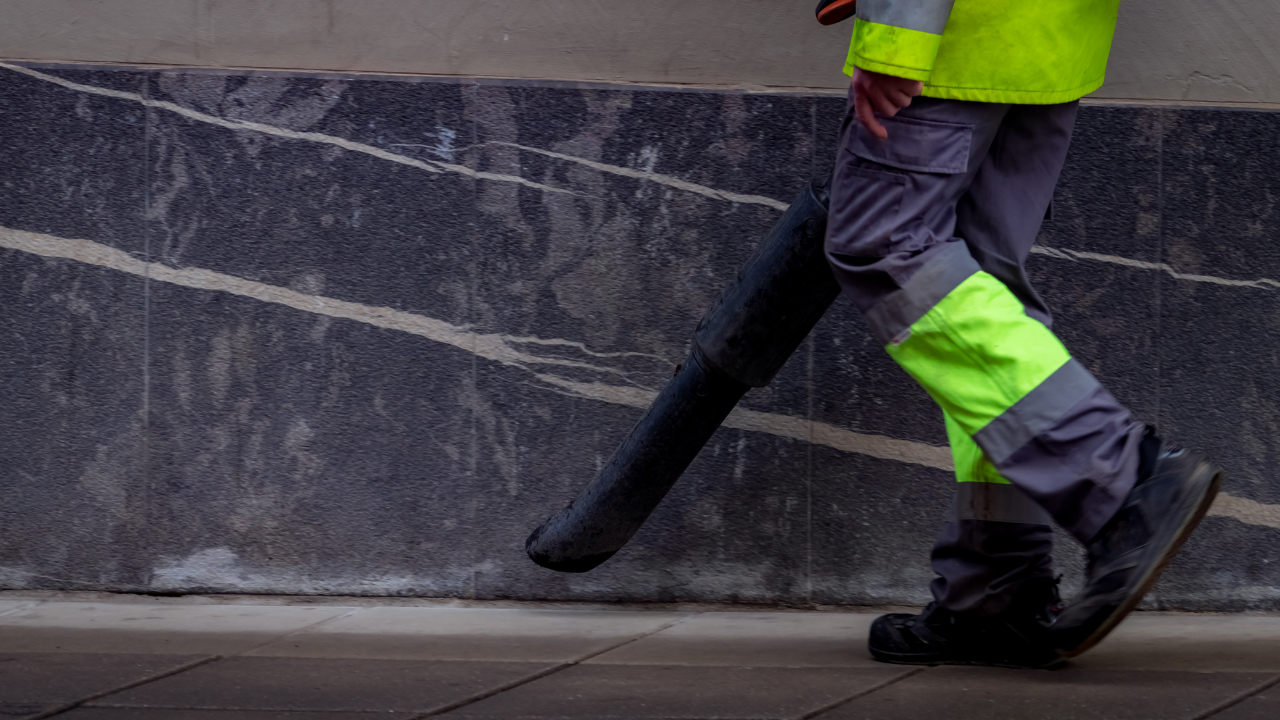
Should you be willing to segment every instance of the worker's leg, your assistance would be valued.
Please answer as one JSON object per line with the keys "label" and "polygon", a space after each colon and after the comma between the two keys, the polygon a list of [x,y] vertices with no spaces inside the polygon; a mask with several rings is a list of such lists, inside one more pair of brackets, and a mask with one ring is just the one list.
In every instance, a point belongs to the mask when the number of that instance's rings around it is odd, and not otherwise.
{"label": "worker's leg", "polygon": [[[1019,188],[1054,185],[1059,167],[1028,152],[1044,143],[1047,119],[992,105],[934,100],[914,103],[897,118],[885,119],[890,139],[878,142],[847,116],[833,186],[826,249],[834,274],[891,356],[932,395],[960,433],[971,438],[994,469],[1088,546],[1089,566],[1084,590],[1049,626],[1042,582],[1026,582],[1005,613],[955,613],[935,603],[920,615],[887,614],[873,623],[868,647],[879,660],[910,663],[965,662],[1043,667],[1087,651],[1108,634],[1143,597],[1207,511],[1221,482],[1222,471],[1200,454],[1160,440],[1113,398],[1066,350],[1045,324],[1027,314],[1034,303],[1015,293],[1006,271],[989,262],[989,247],[970,248],[957,234],[957,215],[967,194],[978,207],[986,200],[1016,202]],[[980,171],[989,158],[1004,159],[1010,182],[984,192]],[[996,135],[1004,121],[1026,133],[1029,143],[1002,149]],[[981,257],[995,272],[984,271]]]}
{"label": "worker's leg", "polygon": [[[1024,418],[1036,427],[1005,434],[1022,423],[1005,414],[977,432],[976,442],[988,446],[986,456],[1000,467],[1003,475],[1043,503],[1077,537],[1088,540],[1113,513],[1118,500],[1127,493],[1136,475],[1137,446],[1145,428],[1086,372],[1072,361],[1057,372],[1058,389],[1074,384],[1080,395],[1074,405],[1056,418]],[[1048,309],[1031,286],[1024,266],[1051,201],[1070,141],[1079,103],[1051,105],[1011,105],[967,192],[956,207],[959,232],[982,270],[999,280],[1019,301],[1027,315],[1048,326],[1052,323]],[[1031,396],[1013,408],[1016,414],[1032,411],[1035,404]],[[1051,384],[1032,391],[1042,397],[1053,389]],[[1028,429],[1036,435],[1027,439]]]}
{"label": "worker's leg", "polygon": [[[944,527],[934,551],[936,602],[919,615],[890,614],[873,623],[868,646],[878,660],[909,663],[972,662],[1041,668],[1061,661],[1045,635],[1044,623],[1056,598],[1047,563],[1051,538],[1044,511],[1058,509],[1057,520],[1085,539],[1112,515],[1136,478],[1136,466],[1102,474],[1080,466],[1067,480],[1050,471],[1048,482],[1026,476],[1001,447],[1054,429],[1097,384],[1073,361],[1047,328],[1048,314],[1018,273],[1028,248],[1009,254],[1001,241],[967,245],[960,212],[980,203],[988,155],[1002,151],[1001,129],[1016,107],[917,98],[899,117],[886,120],[890,139],[876,142],[847,115],[833,187],[826,249],[836,277],[891,355],[929,391],[946,413],[960,487],[954,518]],[[1120,431],[1101,440],[1127,452],[1129,414],[1117,405],[1106,416]],[[1042,192],[1056,181],[1059,164],[1030,179]],[[993,440],[987,428],[1006,429]],[[984,218],[970,216],[979,231]]]}
{"label": "worker's leg", "polygon": [[947,428],[956,468],[957,489],[950,516],[940,530],[932,552],[932,566],[938,577],[933,581],[931,589],[936,602],[951,612],[994,615],[1007,609],[1020,589],[1030,580],[1053,577],[1051,558],[1053,539],[1048,513],[998,473],[969,435],[965,434],[953,420],[947,417]]}
{"label": "worker's leg", "polygon": [[[946,420],[959,484],[952,514],[941,530],[931,558],[937,577],[932,587],[935,600],[950,611],[991,615],[1003,611],[1029,579],[1052,578],[1052,533],[1047,513],[997,471],[968,434],[950,417]],[[976,174],[957,206],[957,231],[982,269],[1002,282],[1021,302],[1027,315],[1051,325],[1050,311],[1031,286],[1024,266],[1051,201],[1058,174],[1066,156],[1078,103],[1043,106],[1010,106]]]}
{"label": "worker's leg", "polygon": [[[881,142],[847,119],[833,185],[827,248],[835,275],[892,357],[925,387],[962,432],[972,438],[1000,473],[1047,510],[1065,528],[1087,542],[1112,517],[1137,477],[1137,444],[1144,430],[1066,350],[1043,323],[1027,315],[1022,302],[997,276],[984,271],[956,230],[957,208],[985,161],[1009,107],[921,98],[886,123],[891,138]],[[1056,181],[1058,167],[1041,167],[1044,178],[1022,177],[1025,183]]]}

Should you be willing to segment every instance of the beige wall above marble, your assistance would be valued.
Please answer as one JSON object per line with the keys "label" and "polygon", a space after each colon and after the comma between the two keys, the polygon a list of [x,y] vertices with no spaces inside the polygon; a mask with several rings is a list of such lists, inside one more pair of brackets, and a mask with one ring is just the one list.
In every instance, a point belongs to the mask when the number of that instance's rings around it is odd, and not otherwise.
{"label": "beige wall above marble", "polygon": [[[0,54],[1,58],[45,61],[238,67],[621,82],[838,89],[846,82],[840,71],[850,27],[822,28],[812,18],[812,0],[649,0],[627,3],[598,0],[6,0],[0,4]],[[1125,0],[1107,84],[1097,95],[1125,99],[1280,104],[1280,2],[1267,0]]]}

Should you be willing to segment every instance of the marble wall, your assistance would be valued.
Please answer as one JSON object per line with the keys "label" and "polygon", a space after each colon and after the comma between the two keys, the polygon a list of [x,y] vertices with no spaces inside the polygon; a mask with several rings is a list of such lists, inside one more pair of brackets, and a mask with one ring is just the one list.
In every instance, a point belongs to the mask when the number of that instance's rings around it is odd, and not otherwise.
{"label": "marble wall", "polygon": [[[523,537],[589,480],[687,350],[695,322],[804,181],[828,171],[844,100],[836,96],[283,74],[0,65],[0,588],[439,596],[478,598],[743,602],[793,605],[915,603],[926,600],[928,547],[952,496],[941,420],[928,398],[885,357],[848,303],[838,302],[771,387],[752,391],[633,543],[594,573],[564,576],[534,566],[523,555]],[[1229,469],[1224,497],[1150,599],[1151,606],[1202,609],[1280,608],[1280,481],[1273,470],[1280,431],[1280,281],[1280,115],[1260,111],[1092,106],[1082,109],[1075,146],[1031,268],[1069,346],[1119,397],[1168,435],[1209,451]],[[1062,567],[1078,574],[1080,548],[1064,541]]]}

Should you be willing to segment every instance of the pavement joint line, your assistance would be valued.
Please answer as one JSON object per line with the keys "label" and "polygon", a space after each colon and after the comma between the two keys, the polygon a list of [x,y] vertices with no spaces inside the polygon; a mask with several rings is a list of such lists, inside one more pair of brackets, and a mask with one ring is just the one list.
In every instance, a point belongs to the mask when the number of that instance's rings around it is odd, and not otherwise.
{"label": "pavement joint line", "polygon": [[1275,686],[1280,683],[1280,674],[1267,680],[1254,688],[1242,692],[1233,697],[1214,706],[1194,716],[1189,720],[1205,720],[1245,701]]}
{"label": "pavement joint line", "polygon": [[299,634],[313,630],[329,623],[346,618],[363,608],[354,607],[348,609],[346,612],[323,619],[316,622],[272,638],[262,643],[232,654],[236,656],[242,656],[270,645],[277,642],[282,641]]}
{"label": "pavement joint line", "polygon": [[568,661],[560,663],[502,685],[474,694],[463,699],[442,705],[411,717],[409,720],[425,720],[466,706],[579,665],[585,661],[662,632],[701,614],[702,613],[690,613],[650,631],[636,635],[602,649],[590,652]]}
{"label": "pavement joint line", "polygon": [[808,711],[795,717],[794,720],[810,720],[854,701],[924,672],[931,668],[927,667],[919,667],[910,670],[846,697],[837,700],[813,710]]}
{"label": "pavement joint line", "polygon": [[218,655],[212,655],[143,678],[81,699],[50,708],[34,715],[28,716],[23,720],[43,720],[70,711],[90,702],[172,676],[221,660],[224,656]]}

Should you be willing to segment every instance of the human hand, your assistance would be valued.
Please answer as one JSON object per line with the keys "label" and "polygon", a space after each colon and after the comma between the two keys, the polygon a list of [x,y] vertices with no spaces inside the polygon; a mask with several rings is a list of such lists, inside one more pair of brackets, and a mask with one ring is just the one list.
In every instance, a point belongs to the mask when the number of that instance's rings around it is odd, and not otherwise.
{"label": "human hand", "polygon": [[875,117],[874,110],[887,117],[894,117],[897,112],[911,103],[913,97],[920,95],[923,89],[923,82],[856,68],[852,82],[855,94],[855,109],[858,120],[866,129],[881,140],[888,138],[888,132]]}

